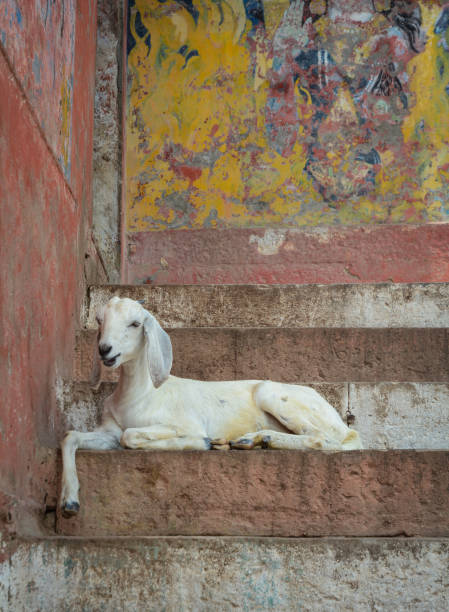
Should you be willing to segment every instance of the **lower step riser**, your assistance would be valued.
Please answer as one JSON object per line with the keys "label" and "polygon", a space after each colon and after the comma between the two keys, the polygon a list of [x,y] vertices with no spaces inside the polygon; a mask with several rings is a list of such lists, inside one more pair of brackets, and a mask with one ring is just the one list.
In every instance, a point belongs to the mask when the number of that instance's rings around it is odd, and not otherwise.
{"label": "lower step riser", "polygon": [[109,541],[72,541],[63,539],[21,544],[9,562],[0,567],[0,608],[5,611],[72,610],[91,610],[139,612],[143,610],[197,611],[224,610],[326,610],[448,610],[449,579],[447,569],[449,561],[449,544],[445,541],[356,539],[338,540],[283,540],[206,538],[182,539],[121,540],[117,538]]}
{"label": "lower step riser", "polygon": [[449,536],[449,452],[415,451],[357,451],[341,453],[274,451],[161,452],[129,451],[79,452],[77,458],[81,487],[81,510],[78,517],[68,520],[57,517],[57,533],[90,536],[109,535],[167,535],[324,536],[391,536],[399,534],[421,536]]}
{"label": "lower step riser", "polygon": [[[269,379],[283,382],[300,381],[331,382],[379,382],[386,381],[417,382],[449,382],[449,364],[448,359],[449,329],[336,329],[197,329],[168,330],[173,346],[174,360],[172,373],[178,376],[206,380]],[[89,380],[93,355],[96,349],[96,332],[85,332],[79,336],[75,366],[75,379],[81,381]],[[105,380],[117,380],[117,371],[105,370]]]}

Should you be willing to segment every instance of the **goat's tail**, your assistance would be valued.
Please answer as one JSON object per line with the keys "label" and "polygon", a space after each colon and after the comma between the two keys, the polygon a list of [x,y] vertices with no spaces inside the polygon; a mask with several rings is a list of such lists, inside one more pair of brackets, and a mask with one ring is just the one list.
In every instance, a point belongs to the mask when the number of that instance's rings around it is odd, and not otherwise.
{"label": "goat's tail", "polygon": [[361,440],[359,434],[356,430],[350,429],[349,430],[346,436],[343,440],[341,444],[343,450],[357,450],[363,448]]}

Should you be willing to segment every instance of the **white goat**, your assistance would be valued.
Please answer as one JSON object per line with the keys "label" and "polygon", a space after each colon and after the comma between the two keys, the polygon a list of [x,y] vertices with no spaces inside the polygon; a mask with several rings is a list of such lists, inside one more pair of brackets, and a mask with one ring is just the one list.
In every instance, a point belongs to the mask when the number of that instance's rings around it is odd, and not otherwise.
{"label": "white goat", "polygon": [[68,431],[62,443],[63,473],[62,479],[61,508],[64,516],[73,516],[79,511],[78,484],[75,460],[76,449],[112,449],[120,446],[135,449],[180,450],[206,450],[212,448],[226,448],[251,449],[257,446],[279,449],[321,449],[346,450],[362,448],[358,433],[346,426],[334,408],[313,389],[302,386],[263,381],[203,382],[170,376],[172,361],[172,349],[169,337],[152,315],[137,302],[126,298],[113,297],[97,316],[99,327],[98,350],[105,367],[116,368],[122,366],[117,388],[105,402],[101,425],[91,433]]}

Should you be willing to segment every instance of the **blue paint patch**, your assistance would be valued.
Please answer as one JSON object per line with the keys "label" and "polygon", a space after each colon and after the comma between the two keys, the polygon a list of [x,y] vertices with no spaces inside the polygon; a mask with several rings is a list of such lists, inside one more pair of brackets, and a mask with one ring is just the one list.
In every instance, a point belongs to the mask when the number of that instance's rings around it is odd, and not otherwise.
{"label": "blue paint patch", "polygon": [[6,42],[6,33],[3,29],[1,32],[1,41],[4,46]]}
{"label": "blue paint patch", "polygon": [[157,561],[159,557],[159,553],[160,551],[159,546],[154,546],[153,549],[153,560]]}
{"label": "blue paint patch", "polygon": [[275,113],[279,111],[283,104],[283,100],[277,99],[279,98],[268,98],[267,102],[267,106],[270,110],[271,111]]}
{"label": "blue paint patch", "polygon": [[368,153],[361,152],[357,153],[355,159],[359,161],[363,161],[368,164],[377,165],[381,163],[381,159],[379,154],[378,153],[375,149],[371,149]]}
{"label": "blue paint patch", "polygon": [[185,62],[182,68],[183,70],[187,65],[188,61],[193,57],[198,56],[199,58],[199,54],[197,50],[193,50],[189,52],[185,58]]}
{"label": "blue paint patch", "polygon": [[449,7],[445,7],[440,14],[436,22],[434,29],[434,33],[438,35],[444,33],[448,28],[449,30]]}
{"label": "blue paint patch", "polygon": [[21,26],[22,24],[22,16],[19,7],[17,7],[16,10],[16,19],[19,25]]}
{"label": "blue paint patch", "polygon": [[275,71],[279,71],[282,67],[284,62],[282,58],[278,56],[275,56],[273,59],[273,68]]}
{"label": "blue paint patch", "polygon": [[163,60],[165,60],[167,56],[168,47],[163,43],[161,43],[158,52],[156,59],[156,65],[160,68],[162,64]]}
{"label": "blue paint patch", "polygon": [[76,563],[69,557],[64,560],[64,574],[65,578],[68,578],[73,571],[76,565]]}
{"label": "blue paint patch", "polygon": [[128,0],[127,13],[127,54],[129,54],[136,45],[136,42],[130,28],[131,14],[131,8],[135,6],[135,0]]}
{"label": "blue paint patch", "polygon": [[[198,23],[199,13],[198,9],[194,6],[193,1],[194,0],[176,0],[177,3],[188,11],[192,17],[196,26]],[[162,3],[166,1],[164,0],[160,0],[158,1]]]}
{"label": "blue paint patch", "polygon": [[247,17],[254,27],[265,24],[264,15],[263,4],[261,0],[243,0],[244,5],[246,14]]}
{"label": "blue paint patch", "polygon": [[144,38],[148,33],[148,30],[142,21],[140,11],[136,10],[135,25],[135,29],[137,34],[140,38]]}
{"label": "blue paint patch", "polygon": [[148,49],[148,51],[147,56],[148,56],[151,50],[151,34],[148,34],[146,38],[145,39],[145,43]]}
{"label": "blue paint patch", "polygon": [[34,58],[32,64],[32,68],[36,83],[36,84],[40,84],[41,82],[41,64],[38,56],[35,53]]}

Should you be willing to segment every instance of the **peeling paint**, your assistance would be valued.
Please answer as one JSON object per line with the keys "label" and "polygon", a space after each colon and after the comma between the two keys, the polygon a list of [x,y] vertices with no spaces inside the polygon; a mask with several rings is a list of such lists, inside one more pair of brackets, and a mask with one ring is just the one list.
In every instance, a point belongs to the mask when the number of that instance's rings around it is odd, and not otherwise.
{"label": "peeling paint", "polygon": [[41,66],[39,58],[36,53],[33,60],[32,68],[35,80],[37,84],[40,84],[41,80]]}
{"label": "peeling paint", "polygon": [[5,0],[0,7],[0,27],[2,43],[9,60],[14,67],[16,75],[25,90],[39,122],[45,133],[49,143],[67,178],[70,178],[70,164],[72,140],[72,125],[71,114],[73,106],[73,94],[72,87],[74,66],[75,22],[76,0],[66,0],[62,2],[40,2],[33,8],[23,6],[21,11],[16,0]]}
{"label": "peeling paint", "polygon": [[277,254],[279,250],[285,242],[287,232],[281,230],[267,229],[262,237],[254,234],[249,237],[249,244],[256,243],[258,252],[263,255],[272,255]]}
{"label": "peeling paint", "polygon": [[71,122],[72,100],[72,88],[70,79],[66,79],[62,81],[60,98],[61,114],[60,142],[62,162],[68,176],[70,176],[70,165],[71,143]]}
{"label": "peeling paint", "polygon": [[[202,5],[174,2],[169,11],[157,0],[131,0],[129,4],[128,91],[126,172],[128,184],[126,222],[129,233],[155,230],[245,227],[276,228],[342,224],[417,223],[448,220],[449,166],[449,97],[446,90],[449,83],[448,29],[439,3],[411,2],[406,12],[394,0],[386,7],[366,1],[355,10],[352,3],[307,1],[252,4],[237,0],[230,3],[208,2]],[[215,158],[207,162],[205,153],[215,151]]]}

